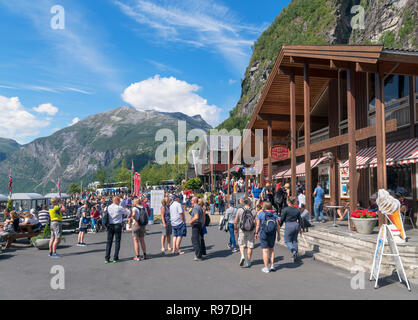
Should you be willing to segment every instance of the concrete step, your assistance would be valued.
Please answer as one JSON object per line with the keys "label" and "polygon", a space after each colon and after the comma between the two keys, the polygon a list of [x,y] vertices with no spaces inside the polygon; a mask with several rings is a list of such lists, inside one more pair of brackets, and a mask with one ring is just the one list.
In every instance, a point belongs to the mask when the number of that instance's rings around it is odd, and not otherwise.
{"label": "concrete step", "polygon": [[[307,244],[303,240],[301,236],[299,239],[299,249],[301,254],[311,255],[318,260],[350,271],[354,266],[361,266],[369,273],[372,266],[376,244],[370,241],[366,241],[345,237],[337,236],[323,232],[310,232],[304,234]],[[401,256],[404,267],[408,277],[414,278],[418,278],[418,255],[411,252],[402,252]],[[390,256],[384,256],[382,262],[381,269],[381,273],[385,275],[390,275],[395,269],[393,261]],[[280,244],[286,247],[284,240],[284,233],[282,229],[281,235],[282,235]],[[386,245],[384,253],[390,253],[390,249]]]}

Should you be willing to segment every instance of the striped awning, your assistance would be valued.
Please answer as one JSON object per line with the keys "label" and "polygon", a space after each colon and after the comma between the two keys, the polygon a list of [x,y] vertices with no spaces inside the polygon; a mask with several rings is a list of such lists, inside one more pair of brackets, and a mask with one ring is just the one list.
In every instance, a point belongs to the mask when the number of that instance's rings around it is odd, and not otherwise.
{"label": "striped awning", "polygon": [[[414,138],[389,144],[386,147],[386,161],[388,166],[405,165],[414,163],[418,162],[418,139]],[[369,167],[377,167],[377,158],[376,147],[371,147],[360,150],[357,154],[356,160],[357,164],[357,169],[363,169]],[[342,168],[349,167],[349,162],[348,160],[340,167]]]}
{"label": "striped awning", "polygon": [[[273,179],[276,179],[291,178],[291,170],[290,166],[285,166],[281,168],[280,167],[278,173],[273,176]],[[305,176],[305,163],[301,163],[296,166],[296,175],[297,177],[301,177]],[[310,166],[312,169],[316,167],[323,162],[326,158],[327,157],[324,157],[320,158],[311,160],[311,164]]]}

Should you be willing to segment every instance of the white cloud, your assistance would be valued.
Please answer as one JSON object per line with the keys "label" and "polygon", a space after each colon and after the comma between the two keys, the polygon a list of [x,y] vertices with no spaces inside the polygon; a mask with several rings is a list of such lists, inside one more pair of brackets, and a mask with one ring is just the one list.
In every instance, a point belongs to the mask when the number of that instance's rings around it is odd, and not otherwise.
{"label": "white cloud", "polygon": [[68,126],[71,126],[76,124],[81,120],[77,117],[73,119],[71,124]]}
{"label": "white cloud", "polygon": [[231,85],[235,84],[237,81],[238,80],[229,79],[228,84]]}
{"label": "white cloud", "polygon": [[134,107],[141,110],[154,110],[162,112],[181,112],[187,115],[192,116],[199,114],[209,123],[213,126],[217,124],[219,119],[220,109],[214,105],[209,105],[207,101],[196,93],[200,88],[198,85],[188,83],[177,79],[173,77],[167,78],[161,78],[158,74],[152,78],[139,82],[133,84],[126,88],[122,95],[122,99]]}
{"label": "white cloud", "polygon": [[41,129],[50,125],[50,120],[46,120],[39,119],[34,115],[26,110],[17,97],[7,98],[9,97],[0,96],[0,114],[2,114],[2,124],[0,127],[0,135],[1,137],[14,139],[19,141],[23,138],[37,136]]}
{"label": "white cloud", "polygon": [[148,27],[158,35],[157,39],[174,42],[179,42],[196,47],[204,47],[221,54],[241,75],[247,64],[251,53],[251,46],[265,28],[265,26],[259,27],[248,25],[239,21],[227,7],[218,4],[212,0],[174,0],[170,1],[158,0],[154,1],[144,0],[115,0],[115,4],[120,8],[122,12],[140,24]]}
{"label": "white cloud", "polygon": [[38,113],[44,113],[49,115],[52,116],[58,113],[58,108],[54,106],[50,103],[45,103],[47,104],[42,104],[37,107],[34,107],[33,110]]}

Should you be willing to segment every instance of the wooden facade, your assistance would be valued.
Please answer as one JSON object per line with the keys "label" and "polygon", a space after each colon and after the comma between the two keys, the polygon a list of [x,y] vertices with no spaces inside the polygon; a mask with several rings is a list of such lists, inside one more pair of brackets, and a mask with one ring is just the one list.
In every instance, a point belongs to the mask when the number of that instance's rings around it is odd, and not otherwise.
{"label": "wooden facade", "polygon": [[[272,181],[274,164],[278,167],[291,164],[290,177],[293,194],[296,187],[296,165],[304,162],[307,209],[312,213],[312,192],[313,188],[311,160],[325,155],[329,164],[329,200],[333,205],[341,202],[339,163],[349,159],[349,183],[348,188],[351,192],[348,198],[352,212],[356,209],[358,200],[367,205],[370,194],[370,170],[357,168],[357,152],[367,147],[376,146],[377,152],[377,187],[387,189],[386,144],[416,137],[418,126],[414,123],[418,120],[416,108],[416,78],[418,74],[418,52],[388,49],[381,46],[356,46],[341,45],[337,46],[283,46],[280,52],[247,128],[252,130],[261,129],[268,131],[264,138],[264,164],[268,165],[267,180]],[[404,125],[387,116],[385,102],[385,81],[393,75],[402,76],[409,91],[408,97],[401,100],[408,103],[409,125]],[[291,153],[290,160],[277,162],[271,159],[270,150],[274,141],[286,141]],[[416,166],[413,165],[411,200],[416,207],[417,190],[416,185]],[[316,142],[313,134],[316,130],[326,132],[325,136]],[[264,180],[264,174],[260,174],[260,181]],[[375,109],[371,110],[372,103]]]}

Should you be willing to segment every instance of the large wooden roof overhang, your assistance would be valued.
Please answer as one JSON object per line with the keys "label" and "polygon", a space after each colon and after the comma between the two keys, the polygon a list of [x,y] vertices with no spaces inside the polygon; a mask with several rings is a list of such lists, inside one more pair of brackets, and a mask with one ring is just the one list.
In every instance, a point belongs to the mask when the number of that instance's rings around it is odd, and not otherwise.
{"label": "large wooden roof overhang", "polygon": [[[281,50],[270,74],[247,128],[252,130],[259,129],[267,130],[268,119],[272,121],[273,140],[280,140],[287,139],[290,135],[290,75],[295,74],[296,98],[296,112],[297,128],[303,123],[304,98],[304,63],[309,64],[309,75],[311,94],[311,108],[313,108],[325,90],[332,79],[338,78],[339,70],[354,69],[358,72],[377,72],[385,74],[418,75],[418,52],[384,48],[383,46],[356,46],[346,45],[324,46],[284,45]],[[312,117],[311,122],[319,121],[324,123],[324,119]]]}

